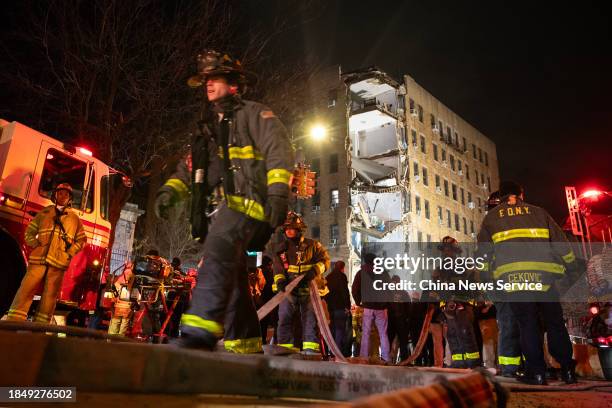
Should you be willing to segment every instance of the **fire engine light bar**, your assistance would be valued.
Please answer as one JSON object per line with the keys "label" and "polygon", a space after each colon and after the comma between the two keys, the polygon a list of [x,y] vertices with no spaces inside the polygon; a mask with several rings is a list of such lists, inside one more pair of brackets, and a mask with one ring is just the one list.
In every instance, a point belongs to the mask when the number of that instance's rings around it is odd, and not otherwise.
{"label": "fire engine light bar", "polygon": [[93,157],[93,153],[89,150],[83,147],[79,147],[78,149],[80,153],[90,157]]}

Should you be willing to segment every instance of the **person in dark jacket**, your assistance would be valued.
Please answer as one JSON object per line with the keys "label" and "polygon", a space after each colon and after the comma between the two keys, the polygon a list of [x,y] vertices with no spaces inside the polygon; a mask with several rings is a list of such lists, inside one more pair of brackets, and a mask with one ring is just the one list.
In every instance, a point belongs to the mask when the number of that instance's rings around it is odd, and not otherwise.
{"label": "person in dark jacket", "polygon": [[[247,86],[255,82],[256,77],[244,69],[239,61],[215,51],[207,51],[198,56],[198,74],[187,81],[191,87],[202,87],[208,101],[193,137],[190,154],[179,165],[176,171],[159,190],[155,205],[156,214],[167,218],[169,207],[189,197],[191,201],[192,237],[204,242],[203,253],[205,260],[199,272],[200,279],[193,293],[191,305],[181,319],[181,338],[177,345],[189,348],[212,349],[222,336],[226,350],[238,353],[260,352],[262,348],[259,322],[249,293],[247,263],[247,250],[262,250],[268,240],[273,229],[282,224],[286,217],[292,172],[294,165],[293,151],[284,127],[273,111],[259,103],[242,99]],[[218,204],[209,230],[208,225],[211,212],[210,196],[215,190]]]}
{"label": "person in dark jacket", "polygon": [[[541,321],[547,334],[548,346],[551,354],[560,365],[562,379],[568,384],[576,382],[575,363],[572,359],[572,346],[563,319],[563,313],[554,284],[566,274],[573,275],[578,271],[575,256],[562,230],[545,210],[524,201],[523,187],[513,182],[507,181],[500,184],[501,203],[486,214],[478,236],[479,252],[484,255],[489,262],[485,269],[494,262],[494,268],[488,272],[493,279],[509,285],[506,297],[509,301],[510,308],[519,325],[521,349],[525,357],[526,375],[517,379],[528,384],[546,385],[545,375],[546,369],[540,326]],[[526,289],[529,283],[535,289]]]}
{"label": "person in dark jacket", "polygon": [[390,359],[390,346],[387,334],[388,322],[387,303],[375,298],[377,294],[373,288],[373,281],[379,279],[388,282],[389,278],[386,271],[379,275],[375,275],[373,269],[376,256],[373,254],[365,254],[363,258],[364,263],[361,269],[357,273],[354,279],[351,292],[357,304],[363,306],[362,335],[360,353],[360,357],[365,358],[369,358],[370,336],[372,324],[374,324],[379,334],[381,351],[381,359],[388,363]]}
{"label": "person in dark jacket", "polygon": [[[265,279],[265,284],[261,296],[261,304],[263,305],[267,303],[274,295],[273,287],[274,281],[273,260],[268,256],[263,256],[260,268],[261,269]],[[277,307],[260,320],[260,324],[263,344],[267,344],[271,340],[276,345],[277,333],[278,311],[278,307]],[[273,327],[273,338],[268,340],[267,333],[269,327]]]}
{"label": "person in dark jacket", "polygon": [[351,306],[350,295],[348,287],[348,280],[345,271],[345,263],[342,261],[337,261],[334,265],[332,272],[326,277],[329,292],[325,299],[329,313],[331,322],[331,331],[337,344],[344,356],[350,356],[350,332],[347,330],[350,329],[351,314],[350,310]]}

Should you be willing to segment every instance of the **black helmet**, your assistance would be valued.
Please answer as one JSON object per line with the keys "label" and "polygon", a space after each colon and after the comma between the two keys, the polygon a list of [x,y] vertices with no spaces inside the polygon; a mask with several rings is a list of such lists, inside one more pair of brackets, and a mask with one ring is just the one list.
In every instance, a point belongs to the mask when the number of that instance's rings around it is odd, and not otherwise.
{"label": "black helmet", "polygon": [[306,229],[307,227],[300,214],[297,213],[292,211],[289,211],[286,219],[283,225],[284,230],[285,229],[292,229],[290,228],[296,229],[302,231]]}
{"label": "black helmet", "polygon": [[502,199],[508,196],[513,195],[519,196],[524,193],[523,187],[519,184],[513,181],[503,181],[500,183],[499,194]]}
{"label": "black helmet", "polygon": [[197,56],[197,66],[198,74],[189,78],[188,83],[189,87],[196,88],[202,86],[206,81],[207,77],[213,75],[223,75],[229,77],[234,77],[242,88],[248,84],[252,85],[257,82],[257,78],[254,73],[244,70],[239,60],[231,58],[228,54],[222,54],[216,51],[211,50],[207,50]]}
{"label": "black helmet", "polygon": [[491,193],[486,203],[486,211],[489,211],[494,208],[501,203],[501,195],[499,191],[494,191],[496,192]]}

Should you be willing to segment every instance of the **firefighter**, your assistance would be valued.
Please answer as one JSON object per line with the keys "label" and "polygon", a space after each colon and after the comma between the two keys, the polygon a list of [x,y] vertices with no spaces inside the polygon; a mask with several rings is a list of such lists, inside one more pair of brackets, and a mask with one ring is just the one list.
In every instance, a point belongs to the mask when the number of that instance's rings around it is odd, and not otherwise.
{"label": "firefighter", "polygon": [[[441,299],[440,305],[447,325],[447,339],[451,355],[451,368],[475,368],[481,366],[482,362],[479,347],[475,333],[474,316],[475,295],[465,290],[457,290],[437,293]],[[450,236],[445,236],[438,247],[443,257],[443,268],[437,270],[432,278],[438,278],[443,282],[453,282],[457,288],[459,279],[467,280],[466,273],[457,272],[452,268],[444,268],[449,264],[446,260],[450,258],[455,260],[462,252],[456,239]]]}
{"label": "firefighter", "polygon": [[[520,333],[518,323],[512,313],[509,303],[501,301],[496,301],[494,306],[499,333],[498,334],[498,362],[500,369],[501,375],[505,377],[514,377],[518,375],[521,362]],[[486,208],[487,213],[492,212],[501,202],[501,197],[499,191],[494,191],[489,197],[487,201]]]}
{"label": "firefighter", "polygon": [[[517,379],[527,384],[546,385],[546,367],[539,323],[540,317],[547,334],[548,344],[550,352],[560,365],[562,379],[568,384],[576,382],[575,363],[572,359],[572,346],[563,319],[563,314],[554,283],[565,275],[566,271],[571,275],[576,271],[575,257],[562,231],[546,211],[524,201],[523,188],[515,182],[507,181],[500,184],[501,203],[486,215],[479,233],[478,242],[488,260],[494,259],[491,274],[494,280],[509,284],[503,289],[508,291],[504,297],[508,299],[510,308],[519,325],[521,349],[525,359],[525,375]],[[535,284],[539,283],[532,290],[515,284]]]}
{"label": "firefighter", "polygon": [[[298,310],[302,321],[302,349],[305,354],[320,354],[320,347],[316,319],[310,296],[309,283],[313,278],[322,281],[322,274],[330,267],[330,259],[326,250],[320,242],[304,237],[303,233],[307,226],[300,215],[294,212],[290,211],[283,226],[284,239],[274,248],[275,257],[274,262],[274,291],[284,291],[287,284],[300,274],[306,275],[294,290],[279,304],[278,339],[278,346],[283,347],[291,351],[298,351],[299,347],[292,336],[293,319]],[[324,296],[326,288],[319,284]]]}
{"label": "firefighter", "polygon": [[34,296],[42,287],[42,293],[39,307],[33,321],[46,324],[51,323],[64,274],[74,256],[82,249],[86,242],[86,235],[78,215],[70,209],[73,196],[72,187],[67,183],[60,183],[54,190],[51,197],[53,204],[42,209],[27,226],[25,233],[25,241],[27,245],[33,248],[28,259],[28,268],[9,310],[8,315],[8,320],[26,320]]}
{"label": "firefighter", "polygon": [[[169,208],[187,197],[191,197],[191,225],[194,238],[204,242],[203,255],[206,260],[200,270],[191,305],[181,319],[181,338],[177,345],[188,348],[213,349],[219,338],[224,337],[226,350],[238,353],[260,352],[262,348],[259,323],[249,292],[246,254],[248,250],[261,250],[268,240],[273,229],[283,223],[287,213],[290,178],[294,163],[293,152],[284,127],[273,111],[260,103],[244,100],[241,96],[256,79],[255,75],[243,69],[241,63],[227,55],[212,51],[207,51],[198,56],[198,74],[188,80],[190,87],[202,87],[207,103],[202,110],[191,145],[191,153],[178,165],[177,170],[159,190],[155,206],[158,216],[167,217]],[[209,199],[213,190],[217,192],[218,202],[212,222],[208,230]]]}

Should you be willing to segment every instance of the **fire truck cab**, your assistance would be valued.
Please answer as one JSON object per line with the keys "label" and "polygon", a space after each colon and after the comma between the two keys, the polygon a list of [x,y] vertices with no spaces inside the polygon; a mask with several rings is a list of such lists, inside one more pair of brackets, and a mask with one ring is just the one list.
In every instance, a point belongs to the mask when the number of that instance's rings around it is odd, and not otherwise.
{"label": "fire truck cab", "polygon": [[6,313],[26,271],[29,250],[24,241],[24,233],[28,224],[41,209],[52,204],[51,197],[53,190],[59,183],[66,182],[72,186],[74,196],[72,206],[82,221],[87,237],[87,244],[81,252],[73,258],[65,274],[58,305],[63,304],[84,311],[95,310],[102,273],[107,258],[111,229],[109,218],[109,183],[117,172],[101,161],[93,157],[92,153],[85,148],[73,147],[34,130],[18,122],[8,122],[0,119],[0,259],[3,265],[0,275],[0,317]]}

